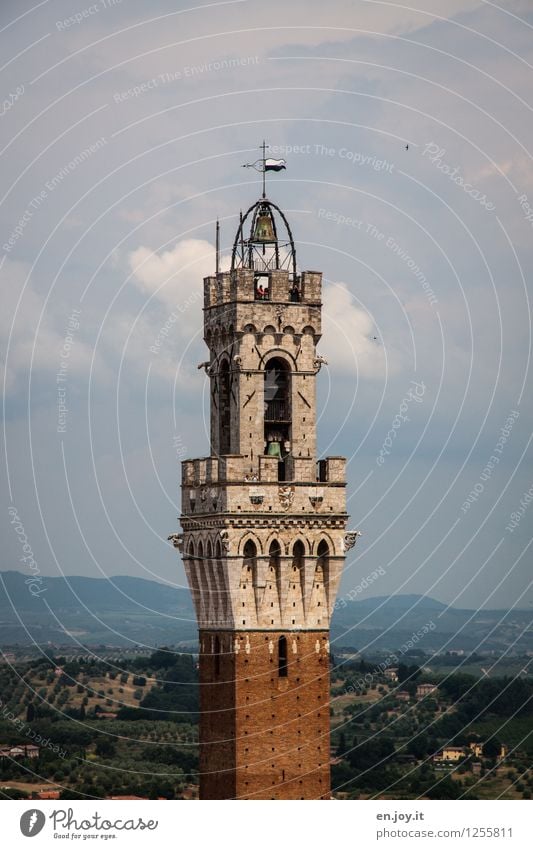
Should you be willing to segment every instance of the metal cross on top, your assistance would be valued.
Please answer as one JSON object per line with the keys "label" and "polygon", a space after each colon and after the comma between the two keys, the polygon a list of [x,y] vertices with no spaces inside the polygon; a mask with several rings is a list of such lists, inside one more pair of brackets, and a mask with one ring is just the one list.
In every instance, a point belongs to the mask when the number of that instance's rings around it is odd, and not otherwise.
{"label": "metal cross on top", "polygon": [[260,173],[262,173],[262,197],[266,199],[266,171],[280,171],[286,169],[286,160],[280,159],[266,158],[266,150],[268,147],[264,139],[260,148],[262,151],[262,158],[257,160],[253,163],[245,164],[241,167],[249,168],[253,168]]}

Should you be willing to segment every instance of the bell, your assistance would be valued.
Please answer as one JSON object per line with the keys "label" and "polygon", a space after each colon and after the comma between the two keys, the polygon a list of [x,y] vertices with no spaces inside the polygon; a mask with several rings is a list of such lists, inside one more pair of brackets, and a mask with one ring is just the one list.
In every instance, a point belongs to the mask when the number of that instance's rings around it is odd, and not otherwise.
{"label": "bell", "polygon": [[256,221],[253,239],[254,242],[261,242],[268,243],[276,241],[273,226],[271,215],[267,210],[259,214]]}
{"label": "bell", "polygon": [[281,452],[280,443],[276,441],[272,441],[268,443],[267,450],[267,456],[275,456],[281,459]]}

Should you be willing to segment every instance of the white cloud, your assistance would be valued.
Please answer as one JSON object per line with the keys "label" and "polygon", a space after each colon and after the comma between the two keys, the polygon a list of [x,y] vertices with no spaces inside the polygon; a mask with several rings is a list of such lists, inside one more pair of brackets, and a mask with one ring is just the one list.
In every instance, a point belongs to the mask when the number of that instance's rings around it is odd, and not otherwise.
{"label": "white cloud", "polygon": [[155,298],[167,306],[176,306],[185,301],[192,295],[200,292],[204,277],[214,273],[215,265],[215,248],[206,240],[186,239],[177,243],[174,248],[158,254],[149,248],[142,246],[129,254],[128,260],[134,281],[140,291]]}
{"label": "white cloud", "polygon": [[327,285],[324,290],[323,328],[324,332],[321,347],[331,367],[336,371],[348,372],[370,379],[383,378],[386,368],[391,372],[391,363],[386,362],[383,348],[378,339],[373,339],[377,334],[372,318],[366,311],[355,305],[352,295],[343,283]]}

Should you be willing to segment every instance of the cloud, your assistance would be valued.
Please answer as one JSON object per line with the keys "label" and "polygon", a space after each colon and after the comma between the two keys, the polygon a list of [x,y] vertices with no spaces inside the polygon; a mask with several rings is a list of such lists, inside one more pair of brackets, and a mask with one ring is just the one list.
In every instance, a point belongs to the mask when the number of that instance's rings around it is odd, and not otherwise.
{"label": "cloud", "polygon": [[324,289],[323,334],[323,349],[330,365],[335,371],[350,372],[369,379],[383,379],[386,367],[391,370],[391,363],[386,363],[383,347],[379,344],[379,340],[373,337],[377,335],[373,320],[365,310],[356,306],[352,295],[343,283],[328,284]]}
{"label": "cloud", "polygon": [[150,248],[142,246],[130,253],[128,259],[134,282],[139,290],[147,295],[152,296],[167,306],[176,306],[184,302],[195,293],[200,293],[204,277],[214,273],[215,265],[215,248],[206,240],[186,239],[178,242],[172,249],[158,254]]}

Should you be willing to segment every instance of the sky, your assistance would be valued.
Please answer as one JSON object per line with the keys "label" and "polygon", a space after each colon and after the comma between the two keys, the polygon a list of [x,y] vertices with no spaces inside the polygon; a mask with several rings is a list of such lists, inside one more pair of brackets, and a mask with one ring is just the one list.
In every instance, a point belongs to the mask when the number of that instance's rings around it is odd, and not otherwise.
{"label": "sky", "polygon": [[[166,536],[178,531],[180,460],[208,454],[208,379],[196,365],[207,358],[202,336],[202,277],[214,271],[214,221],[220,217],[222,254],[228,257],[241,211],[260,195],[260,174],[241,165],[256,160],[263,138],[288,169],[268,177],[268,196],[285,211],[293,230],[300,269],[320,269],[324,276],[324,333],[318,351],[327,361],[318,378],[318,440],[320,455],[347,456],[349,527],[363,532],[347,560],[340,592],[363,597],[415,592],[461,607],[531,607],[532,591],[531,340],[530,297],[533,242],[532,96],[533,3],[515,0],[500,4],[476,0],[416,1],[410,5],[382,0],[173,2],[162,0],[3,1],[0,10],[3,103],[0,112],[0,281],[2,296],[0,319],[4,405],[2,493],[3,551],[0,567],[47,575],[133,575],[184,586],[184,570]],[[360,584],[379,568],[379,580]]]}

